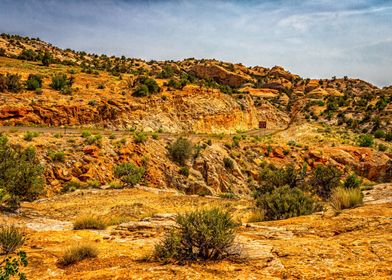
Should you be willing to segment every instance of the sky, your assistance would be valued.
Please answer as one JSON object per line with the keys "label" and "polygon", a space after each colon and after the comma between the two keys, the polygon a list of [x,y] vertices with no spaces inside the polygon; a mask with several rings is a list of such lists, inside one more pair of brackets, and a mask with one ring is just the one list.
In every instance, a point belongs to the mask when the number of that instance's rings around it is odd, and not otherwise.
{"label": "sky", "polygon": [[266,67],[282,66],[291,72],[309,78],[326,78],[347,76],[366,80],[380,87],[392,84],[392,0],[383,1],[379,0],[258,0],[205,1],[201,0],[144,1],[108,0],[85,1],[69,0],[0,0],[0,32],[40,38],[62,48],[68,48],[100,54],[122,55],[150,60],[179,60],[190,57],[201,58],[212,58],[252,66],[258,65]]}

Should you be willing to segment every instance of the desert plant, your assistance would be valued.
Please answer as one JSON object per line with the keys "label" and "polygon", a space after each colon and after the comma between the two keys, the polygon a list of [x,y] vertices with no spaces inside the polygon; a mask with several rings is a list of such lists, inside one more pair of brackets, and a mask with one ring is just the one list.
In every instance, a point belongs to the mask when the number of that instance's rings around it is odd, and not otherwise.
{"label": "desert plant", "polygon": [[84,244],[82,245],[77,245],[66,250],[66,251],[62,257],[58,260],[58,263],[62,266],[68,266],[72,264],[74,264],[82,260],[90,258],[94,258],[98,256],[98,251],[96,247],[92,245]]}
{"label": "desert plant", "polygon": [[138,85],[134,91],[133,91],[132,95],[136,97],[142,97],[149,96],[149,91],[147,86],[145,85]]}
{"label": "desert plant", "polygon": [[234,163],[232,159],[227,157],[226,156],[223,160],[223,164],[226,169],[231,170],[234,168]]}
{"label": "desert plant", "polygon": [[142,131],[138,132],[135,132],[133,136],[134,140],[135,143],[137,144],[144,143],[146,141],[147,137],[146,133],[145,133]]}
{"label": "desert plant", "polygon": [[381,143],[378,145],[378,150],[384,152],[389,148],[385,145]]}
{"label": "desert plant", "polygon": [[315,192],[322,198],[327,199],[330,195],[333,189],[339,185],[340,181],[341,173],[335,166],[329,165],[324,166],[319,164],[313,171],[311,177],[309,181],[310,185],[314,188]]}
{"label": "desert plant", "polygon": [[24,244],[25,239],[24,235],[14,226],[12,225],[10,226],[1,226],[0,229],[0,248],[2,252],[2,254],[9,254],[14,252],[15,251]]}
{"label": "desert plant", "polygon": [[52,161],[57,162],[64,162],[65,160],[65,153],[63,152],[54,152],[50,151],[48,154],[49,157]]}
{"label": "desert plant", "polygon": [[6,82],[7,90],[10,92],[17,93],[21,91],[23,87],[22,84],[21,80],[21,76],[17,74],[9,74],[9,72],[6,76]]}
{"label": "desert plant", "polygon": [[368,134],[363,134],[365,135],[360,135],[358,138],[358,143],[360,147],[370,147],[374,144],[374,140],[372,135]]}
{"label": "desert plant", "polygon": [[26,141],[31,141],[34,139],[32,138],[38,137],[39,134],[37,132],[33,132],[27,131],[29,132],[26,132],[23,138]]}
{"label": "desert plant", "polygon": [[42,76],[40,75],[30,74],[26,82],[26,89],[29,90],[36,90],[40,88],[42,88]]}
{"label": "desert plant", "polygon": [[4,190],[9,198],[5,201],[12,211],[19,207],[19,200],[31,200],[36,198],[42,191],[44,183],[43,173],[44,169],[40,163],[36,156],[35,149],[30,147],[26,149],[16,148],[12,147],[7,143],[8,139],[4,136],[0,136],[0,189]]}
{"label": "desert plant", "polygon": [[179,171],[180,174],[186,177],[190,176],[189,175],[189,168],[185,166],[183,167],[181,167]]}
{"label": "desert plant", "polygon": [[348,188],[350,189],[342,188],[339,187],[334,189],[330,198],[330,203],[333,209],[338,212],[344,209],[352,208],[356,206],[361,205],[363,202],[363,195],[360,189],[358,188]]}
{"label": "desert plant", "polygon": [[113,170],[115,177],[119,179],[124,183],[128,185],[133,186],[137,184],[142,178],[144,176],[145,170],[143,167],[139,167],[132,163],[121,163],[123,164],[116,165]]}
{"label": "desert plant", "polygon": [[391,131],[387,133],[386,132],[385,141],[392,141],[392,131]]}
{"label": "desert plant", "polygon": [[182,261],[190,261],[199,259],[210,260],[222,259],[234,254],[239,254],[234,245],[235,234],[238,224],[234,222],[228,213],[216,208],[208,210],[200,210],[180,215],[176,217],[176,225],[166,235],[162,241],[155,246],[155,257],[161,261],[169,261],[173,260]]}
{"label": "desert plant", "polygon": [[86,130],[84,130],[83,132],[82,130],[82,135],[80,135],[84,138],[87,138],[91,136],[91,132]]}
{"label": "desert plant", "polygon": [[286,219],[292,217],[311,214],[316,211],[320,208],[318,204],[311,196],[307,195],[298,188],[291,188],[286,185],[286,186],[275,188],[273,191],[260,196],[256,199],[256,203],[257,207],[263,211],[265,220],[275,220]]}
{"label": "desert plant", "polygon": [[343,186],[346,189],[355,188],[359,188],[361,184],[361,181],[355,173],[348,175],[343,184]]}
{"label": "desert plant", "polygon": [[41,60],[42,61],[42,65],[45,66],[49,66],[53,61],[53,57],[52,57],[51,53],[46,51],[43,56]]}
{"label": "desert plant", "polygon": [[0,246],[1,252],[4,257],[0,262],[0,280],[9,280],[13,276],[17,276],[20,280],[27,279],[24,273],[20,271],[20,267],[26,267],[28,264],[27,260],[26,253],[22,251],[17,252],[15,256],[11,255],[20,247],[22,246],[25,240],[23,235],[15,226],[11,225],[12,226],[0,226]]}
{"label": "desert plant", "polygon": [[73,224],[73,229],[76,230],[87,229],[91,229],[102,230],[106,228],[106,225],[103,220],[99,217],[93,216],[94,215],[89,215],[87,216],[83,216],[76,219]]}
{"label": "desert plant", "polygon": [[190,158],[192,154],[193,146],[191,142],[188,139],[180,137],[173,143],[168,148],[170,156],[171,156],[172,160],[182,165]]}
{"label": "desert plant", "polygon": [[65,91],[70,90],[74,80],[72,76],[69,79],[66,74],[60,73],[59,73],[52,76],[52,81],[50,85],[53,89],[61,91]]}
{"label": "desert plant", "polygon": [[379,139],[380,138],[385,138],[386,134],[383,130],[378,129],[378,131],[377,129],[374,133],[374,137]]}

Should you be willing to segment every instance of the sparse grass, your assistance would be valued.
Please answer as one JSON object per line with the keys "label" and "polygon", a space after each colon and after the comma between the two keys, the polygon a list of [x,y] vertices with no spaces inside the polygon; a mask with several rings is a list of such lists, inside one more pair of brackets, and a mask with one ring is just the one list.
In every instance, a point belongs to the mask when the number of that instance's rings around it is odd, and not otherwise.
{"label": "sparse grass", "polygon": [[1,226],[0,229],[0,248],[2,253],[7,255],[15,251],[20,247],[22,246],[25,240],[25,239],[22,233],[15,226],[11,225],[12,226]]}
{"label": "sparse grass", "polygon": [[89,216],[84,216],[77,218],[73,225],[73,229],[75,230],[90,229],[102,230],[106,229],[107,225],[106,224],[101,218],[96,216],[88,215]]}
{"label": "sparse grass", "polygon": [[58,261],[58,263],[62,266],[68,266],[76,263],[82,260],[90,258],[94,258],[98,256],[98,251],[96,247],[92,245],[86,244],[82,245],[77,245],[66,250],[64,254]]}
{"label": "sparse grass", "polygon": [[257,222],[261,222],[264,221],[265,217],[265,212],[261,209],[255,209],[250,217],[249,216],[248,222],[253,223]]}
{"label": "sparse grass", "polygon": [[332,207],[336,212],[340,212],[341,210],[346,209],[352,208],[360,205],[363,204],[363,195],[360,189],[358,188],[354,188],[346,189],[339,187],[334,189],[330,198],[330,203]]}
{"label": "sparse grass", "polygon": [[29,132],[26,132],[23,138],[26,141],[32,141],[33,139],[34,138],[39,136],[39,133],[37,132],[33,132],[27,131]]}

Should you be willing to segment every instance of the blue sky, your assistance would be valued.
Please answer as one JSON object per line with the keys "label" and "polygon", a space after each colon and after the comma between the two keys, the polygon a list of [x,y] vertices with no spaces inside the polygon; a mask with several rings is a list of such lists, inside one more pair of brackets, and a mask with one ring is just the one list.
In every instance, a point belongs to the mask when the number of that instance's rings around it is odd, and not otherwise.
{"label": "blue sky", "polygon": [[107,1],[0,0],[0,32],[13,33],[40,38],[60,47],[99,53],[122,55],[146,59],[167,60],[177,60],[189,57],[210,58],[233,62],[240,62],[249,66],[259,65],[269,67],[280,65],[292,72],[311,78],[327,78],[346,75],[363,79],[380,86],[392,85],[392,1],[360,0],[350,0],[342,1],[323,0],[227,1],[151,1],[131,1],[119,0]]}

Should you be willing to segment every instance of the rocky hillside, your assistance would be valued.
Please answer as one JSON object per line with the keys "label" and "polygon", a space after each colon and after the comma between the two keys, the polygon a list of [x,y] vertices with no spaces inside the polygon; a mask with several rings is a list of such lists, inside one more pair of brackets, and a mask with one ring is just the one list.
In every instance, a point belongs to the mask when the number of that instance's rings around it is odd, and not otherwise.
{"label": "rocky hillside", "polygon": [[[143,129],[148,130],[162,129],[173,132],[189,131],[218,133],[257,129],[261,121],[266,123],[267,127],[272,129],[285,128],[290,123],[297,121],[325,122],[349,128],[362,133],[374,133],[379,129],[386,135],[391,129],[391,88],[380,89],[366,82],[346,77],[340,79],[335,77],[328,80],[314,80],[303,78],[277,66],[270,69],[258,66],[252,67],[213,60],[198,60],[191,58],[180,61],[143,61],[138,59],[91,54],[69,50],[63,50],[37,39],[24,38],[19,36],[2,34],[0,38],[0,74],[15,73],[22,75],[22,81],[26,80],[30,74],[40,74],[43,82],[38,91],[26,91],[21,88],[18,94],[0,94],[2,101],[0,108],[0,124],[7,125],[30,124],[52,126],[82,126]],[[68,90],[54,89],[51,85],[53,73],[64,73],[73,80]]]}

